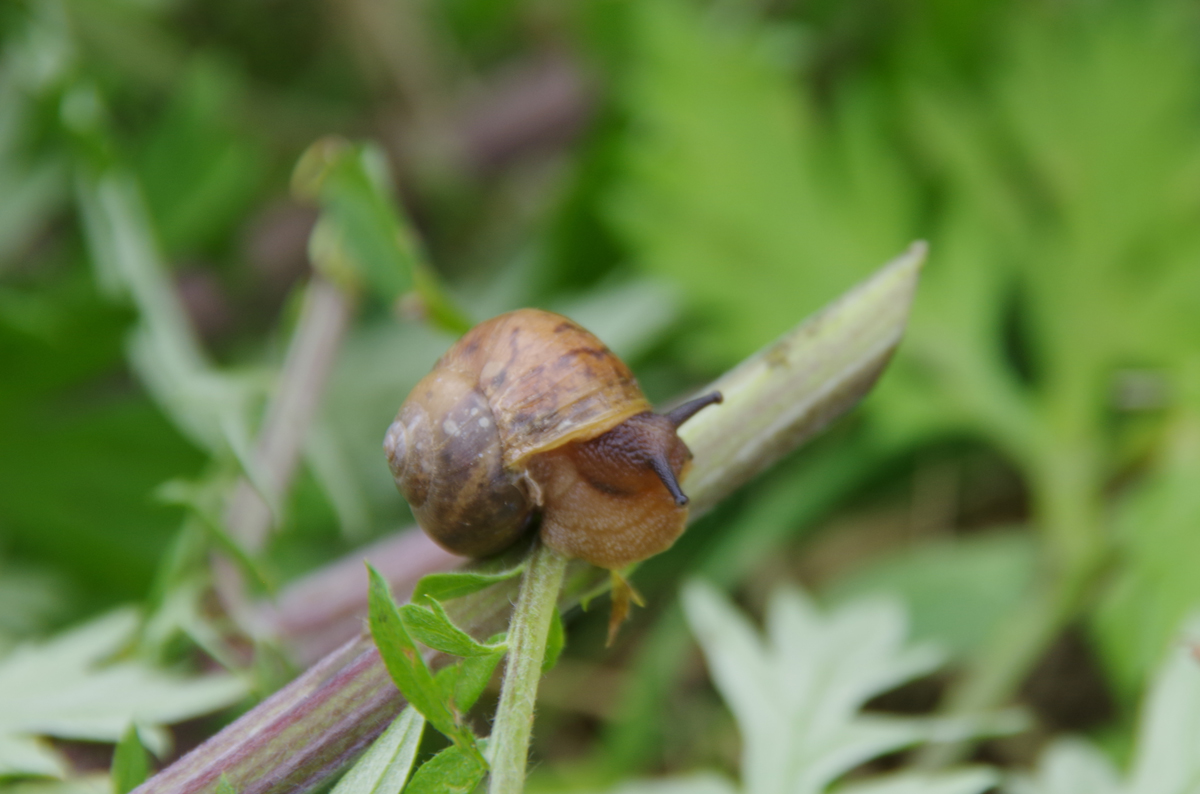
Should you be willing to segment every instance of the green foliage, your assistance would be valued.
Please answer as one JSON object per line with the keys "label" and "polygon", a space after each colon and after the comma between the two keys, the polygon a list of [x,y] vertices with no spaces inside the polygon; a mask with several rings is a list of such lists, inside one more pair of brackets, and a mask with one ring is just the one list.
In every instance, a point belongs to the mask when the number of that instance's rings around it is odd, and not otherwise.
{"label": "green foliage", "polygon": [[[80,189],[80,203],[97,280],[111,297],[131,301],[137,309],[139,319],[128,339],[130,363],[151,393],[176,424],[194,443],[215,453],[234,456],[253,479],[256,469],[251,459],[248,409],[253,394],[247,383],[213,370],[186,320],[186,312],[169,282],[155,245],[137,184],[127,172],[113,170],[85,180]],[[90,96],[86,87],[75,88],[81,98]],[[85,133],[103,141],[102,133],[85,129]]]}
{"label": "green foliage", "polygon": [[420,766],[405,789],[405,794],[471,794],[487,772],[487,767],[482,758],[465,750],[458,745],[454,745],[443,750],[428,761]]}
{"label": "green foliage", "polygon": [[412,290],[419,295],[431,320],[438,326],[455,333],[463,333],[473,325],[442,292],[406,220],[390,197],[386,162],[382,152],[375,146],[353,146],[337,140],[322,140],[312,146],[299,161],[293,179],[293,190],[302,197],[316,199],[324,211],[311,240],[313,265],[335,281],[353,289],[361,283],[390,305]]}
{"label": "green foliage", "polygon": [[957,657],[966,657],[980,648],[1006,616],[1019,607],[1033,576],[1037,550],[1028,534],[1015,532],[994,532],[987,535],[971,536],[952,541],[934,541],[866,563],[825,590],[823,596],[837,603],[873,595],[896,595],[903,600],[912,619],[911,633],[914,639],[935,642]]}
{"label": "green foliage", "polygon": [[749,19],[701,11],[691,3],[658,0],[637,5],[632,15],[633,62],[622,85],[621,98],[633,118],[632,134],[624,141],[622,175],[609,200],[613,225],[633,250],[639,265],[679,282],[711,326],[690,336],[700,345],[695,360],[715,360],[729,366],[827,302],[902,249],[911,236],[911,199],[894,162],[888,161],[868,107],[860,103],[846,114],[845,130],[825,130],[802,92],[797,89],[780,63],[790,56],[785,38]]}
{"label": "green foliage", "polygon": [[473,707],[488,685],[497,666],[504,655],[503,651],[490,654],[469,656],[454,664],[441,669],[437,675],[438,683],[444,692],[449,693],[449,698],[458,710],[464,713]]}
{"label": "green foliage", "polygon": [[147,779],[150,769],[149,756],[140,739],[136,725],[130,725],[116,745],[110,773],[113,780],[113,794],[127,794]]}
{"label": "green foliage", "polygon": [[149,748],[161,756],[168,750],[169,738],[162,726],[224,708],[244,698],[248,690],[243,682],[229,675],[187,677],[168,673],[136,659],[120,657],[133,638],[138,619],[131,610],[113,612],[44,643],[19,647],[0,660],[0,757],[4,762],[0,775],[63,775],[67,771],[60,756],[34,738],[39,736],[117,742],[134,722]]}
{"label": "green foliage", "polygon": [[[422,598],[423,607],[412,603],[398,608],[384,579],[368,565],[370,580],[370,626],[375,642],[393,680],[412,707],[404,712],[397,721],[409,720],[413,708],[454,743],[419,767],[404,790],[408,792],[470,792],[488,771],[479,740],[463,718],[479,698],[506,650],[502,636],[484,644],[476,641],[452,623],[441,604],[425,593]],[[433,675],[414,640],[413,635],[430,648],[465,658]],[[405,775],[414,759],[407,757]]]}
{"label": "green foliage", "polygon": [[[246,666],[247,639],[216,610],[208,560],[221,550],[260,591],[286,594],[290,578],[410,521],[379,454],[379,437],[400,400],[467,322],[533,301],[571,314],[631,361],[652,399],[672,399],[743,357],[920,236],[932,249],[904,345],[858,421],[754,485],[640,571],[638,586],[666,610],[647,631],[627,633],[620,715],[602,725],[607,752],[591,760],[605,780],[643,768],[683,767],[673,720],[695,695],[683,685],[690,643],[672,583],[697,572],[727,590],[790,568],[826,515],[845,506],[906,514],[909,484],[925,455],[961,443],[1016,476],[1002,503],[951,515],[945,536],[820,570],[823,603],[887,591],[907,602],[915,638],[937,640],[1006,699],[1064,622],[1084,624],[1126,715],[1172,645],[1176,624],[1197,607],[1197,351],[1200,347],[1200,140],[1196,9],[1178,0],[745,4],[682,0],[560,5],[522,0],[458,0],[444,4],[303,1],[288,15],[261,4],[184,0],[21,0],[0,7],[0,677],[35,650],[77,655],[69,672],[38,678],[19,711],[7,707],[26,687],[0,686],[0,769],[71,776],[44,720],[60,719],[66,736],[115,742],[134,718],[160,751],[164,713],[147,720],[134,706],[176,679],[153,667],[204,653],[230,669]],[[300,304],[304,238],[313,264],[337,283],[370,293],[347,331],[295,485],[276,494],[255,466],[255,435]],[[451,727],[479,697],[501,657],[503,637],[482,644],[449,622],[440,604],[522,572],[429,576],[396,615],[408,641],[464,657],[421,682]],[[1076,743],[1051,751],[1034,783],[1039,791],[1173,791],[1171,780],[1133,786],[1094,750]],[[224,523],[230,489],[244,474],[270,503],[275,533],[264,551],[249,553]],[[97,655],[61,626],[144,597],[147,617]],[[109,791],[110,781],[74,775],[60,782],[3,783],[4,794]],[[939,781],[914,776],[871,784],[881,791],[978,790],[971,774]],[[59,691],[103,694],[103,731],[55,699]],[[428,766],[428,784],[443,765],[469,785],[479,759],[454,747]],[[403,741],[369,776],[378,789],[400,787]],[[1150,758],[1187,732],[1183,726],[1138,736],[1138,758]],[[313,141],[291,186],[320,209],[317,229],[288,195],[291,166]],[[654,789],[728,791],[723,777],[696,775]],[[553,105],[569,94],[560,64],[585,83],[583,107]],[[571,722],[571,705],[554,704],[544,716]],[[433,323],[396,322],[395,304]],[[589,114],[590,126],[567,147],[570,126]],[[547,670],[564,636],[553,622]],[[1124,742],[1123,716],[1106,730]],[[543,771],[560,767],[550,743]],[[330,132],[375,139],[349,144]]]}
{"label": "green foliage", "polygon": [[478,592],[493,585],[521,575],[525,569],[523,564],[498,572],[492,573],[473,571],[465,571],[431,574],[421,578],[414,589],[412,599],[415,605],[432,601],[445,601]]}
{"label": "green foliage", "polygon": [[453,624],[440,602],[426,598],[424,607],[409,603],[400,608],[400,615],[405,626],[413,637],[431,649],[462,657],[487,656],[505,652],[506,646],[502,643],[494,645],[480,643],[465,632]]}
{"label": "green foliage", "polygon": [[542,664],[543,673],[550,671],[557,663],[565,646],[566,636],[561,612],[556,608],[551,619],[545,654]]}
{"label": "green foliage", "polygon": [[46,571],[0,562],[0,656],[4,655],[18,639],[38,632],[63,611],[67,598],[62,580]]}
{"label": "green foliage", "polygon": [[447,702],[447,693],[439,686],[407,629],[399,609],[392,598],[386,581],[372,568],[368,566],[370,577],[369,619],[372,634],[390,674],[397,687],[409,702],[436,728],[457,744],[474,748],[475,740],[469,729],[461,725],[452,705]]}
{"label": "green foliage", "polygon": [[246,99],[241,74],[217,60],[201,57],[188,64],[170,100],[137,149],[135,164],[159,241],[167,255],[193,255],[218,248],[226,230],[249,210],[265,174],[266,153],[259,139],[236,125],[233,110]]}
{"label": "green foliage", "polygon": [[393,794],[403,789],[416,758],[425,722],[424,717],[412,707],[408,707],[401,714],[375,742],[333,789],[333,794]]}
{"label": "green foliage", "polygon": [[3,790],[8,794],[111,794],[111,786],[107,775],[94,775],[79,776],[66,780],[38,779],[19,780],[5,785]]}
{"label": "green foliage", "polygon": [[1144,682],[1169,649],[1176,627],[1200,602],[1200,580],[1190,562],[1200,556],[1200,497],[1195,486],[1200,475],[1200,415],[1188,404],[1171,424],[1170,441],[1143,482],[1120,502],[1114,519],[1121,566],[1095,615],[1093,626],[1118,693],[1131,703],[1140,695]]}
{"label": "green foliage", "polygon": [[[1030,526],[1041,534],[1037,577],[1009,579],[1004,604],[1024,585],[1027,605],[1004,614],[986,643],[979,635],[952,638],[963,652],[974,646],[973,681],[1021,677],[1056,628],[1036,625],[1088,608],[1082,599],[1111,553],[1107,505],[1109,480],[1129,464],[1130,439],[1167,446],[1179,426],[1154,425],[1112,399],[1124,367],[1148,367],[1174,398],[1185,393],[1197,343],[1197,256],[1195,171],[1200,144],[1194,125],[1194,18],[1178,4],[1029,7],[998,4],[967,27],[979,35],[991,27],[990,56],[968,71],[939,62],[940,52],[892,62],[886,77],[867,70],[839,80],[820,103],[813,99],[812,81],[795,79],[795,64],[819,57],[801,47],[787,50],[788,29],[776,21],[678,2],[651,2],[631,12],[628,62],[617,98],[632,122],[608,206],[611,225],[642,269],[673,274],[708,327],[690,330],[685,349],[731,361],[782,330],[788,312],[831,295],[861,267],[915,235],[929,236],[932,250],[904,346],[868,407],[874,444],[906,451],[965,434],[979,439],[1015,463],[1033,498]],[[1122,568],[1098,625],[1106,662],[1130,697],[1160,654],[1172,623],[1196,601],[1186,568],[1189,544],[1158,514],[1124,518]],[[895,38],[906,55],[930,45],[929,30],[916,23]],[[977,593],[957,600],[963,608],[990,600],[988,577],[960,583]],[[941,621],[942,599],[928,598],[917,622]],[[1011,654],[996,654],[1000,635],[1025,637]],[[1152,502],[1136,482],[1127,496],[1130,506]],[[948,11],[928,9],[924,22],[949,25]],[[1133,530],[1134,522],[1155,523],[1160,530]],[[1162,578],[1180,584],[1158,596]]]}
{"label": "green foliage", "polygon": [[[703,650],[714,682],[736,719],[742,740],[740,787],[716,776],[630,785],[616,789],[624,794],[688,790],[694,784],[699,791],[812,794],[825,791],[847,772],[879,756],[926,741],[1004,730],[1003,721],[981,719],[939,720],[860,713],[869,698],[935,669],[942,656],[930,646],[905,646],[906,615],[898,605],[889,601],[861,602],[840,608],[825,615],[799,590],[783,589],[774,592],[767,609],[765,637],[709,585],[693,582],[685,586],[683,601],[688,620]],[[861,794],[917,794],[921,792],[977,794],[995,785],[996,777],[990,770],[972,769],[929,775],[906,773],[841,786],[836,790]]]}

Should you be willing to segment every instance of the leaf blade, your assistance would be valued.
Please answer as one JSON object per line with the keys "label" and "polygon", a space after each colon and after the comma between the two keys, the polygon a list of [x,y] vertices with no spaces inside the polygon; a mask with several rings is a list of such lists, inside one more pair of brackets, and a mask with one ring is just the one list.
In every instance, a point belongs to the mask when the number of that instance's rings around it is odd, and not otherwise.
{"label": "leaf blade", "polygon": [[401,791],[407,781],[418,752],[426,719],[414,708],[410,706],[403,711],[336,785],[330,794],[390,794]]}
{"label": "leaf blade", "polygon": [[116,746],[110,772],[114,794],[127,794],[147,779],[150,769],[148,754],[141,742],[135,725],[131,724]]}
{"label": "leaf blade", "polygon": [[437,729],[452,739],[462,733],[443,698],[443,694],[406,628],[398,607],[393,600],[387,583],[375,569],[368,564],[369,580],[369,622],[372,635],[387,669],[397,687],[409,702]]}

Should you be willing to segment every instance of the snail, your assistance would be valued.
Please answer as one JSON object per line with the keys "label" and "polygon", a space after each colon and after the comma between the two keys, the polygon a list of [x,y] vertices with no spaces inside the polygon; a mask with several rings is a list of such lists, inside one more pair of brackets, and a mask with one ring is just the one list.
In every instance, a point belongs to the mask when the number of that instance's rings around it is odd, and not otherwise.
{"label": "snail", "polygon": [[541,310],[524,309],[497,316],[471,329],[440,358],[431,372],[414,387],[385,435],[384,448],[395,481],[425,532],[445,550],[480,558],[503,551],[521,537],[540,514],[539,537],[549,548],[614,572],[614,623],[619,626],[630,599],[639,600],[619,571],[670,547],[686,526],[688,500],[681,488],[692,455],[675,430],[702,408],[722,400],[715,391],[660,415],[654,413],[627,366],[592,334],[565,317]]}

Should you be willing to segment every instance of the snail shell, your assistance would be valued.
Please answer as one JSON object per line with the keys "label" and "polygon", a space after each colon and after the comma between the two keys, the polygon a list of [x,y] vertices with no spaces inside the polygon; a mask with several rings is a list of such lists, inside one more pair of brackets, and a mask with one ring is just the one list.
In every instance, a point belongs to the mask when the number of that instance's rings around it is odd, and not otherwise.
{"label": "snail shell", "polygon": [[414,388],[385,436],[384,448],[397,485],[412,508],[417,521],[434,540],[452,552],[478,558],[502,551],[519,538],[540,511],[542,541],[563,553],[615,570],[668,548],[686,525],[686,499],[678,485],[692,456],[675,432],[678,423],[720,396],[706,397],[668,416],[654,415],[628,367],[594,336],[564,316],[526,308],[491,319],[466,333]]}

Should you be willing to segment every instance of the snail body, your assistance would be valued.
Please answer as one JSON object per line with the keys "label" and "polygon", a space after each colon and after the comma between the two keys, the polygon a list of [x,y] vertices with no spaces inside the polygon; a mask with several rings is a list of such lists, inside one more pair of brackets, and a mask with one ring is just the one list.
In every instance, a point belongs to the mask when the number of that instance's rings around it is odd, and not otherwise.
{"label": "snail body", "polygon": [[721,400],[716,394],[697,399],[666,415],[654,414],[627,366],[591,334],[564,316],[525,308],[496,317],[473,328],[451,347],[407,398],[385,436],[384,448],[396,482],[425,532],[449,551],[477,558],[500,552],[515,542],[539,515],[541,541],[560,552],[615,571],[668,548],[685,528],[688,500],[680,488],[692,455],[675,431],[676,427],[705,405]]}

